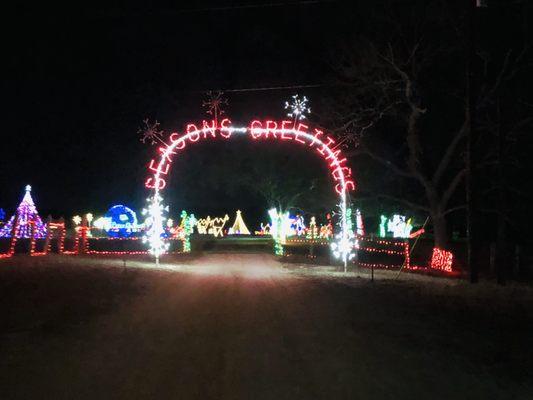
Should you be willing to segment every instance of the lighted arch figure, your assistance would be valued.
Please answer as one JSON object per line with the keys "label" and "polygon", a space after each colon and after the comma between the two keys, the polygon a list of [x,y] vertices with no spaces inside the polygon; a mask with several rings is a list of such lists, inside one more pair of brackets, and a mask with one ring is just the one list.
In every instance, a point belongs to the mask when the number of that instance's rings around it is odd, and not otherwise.
{"label": "lighted arch figure", "polygon": [[170,135],[165,145],[158,148],[158,156],[150,161],[148,168],[150,176],[146,179],[145,186],[154,192],[150,198],[147,212],[150,218],[150,226],[146,238],[149,243],[151,252],[158,262],[159,256],[165,252],[168,247],[162,236],[164,229],[164,210],[162,192],[166,186],[166,177],[172,164],[173,156],[186,148],[190,144],[203,140],[213,139],[219,137],[228,139],[235,135],[248,136],[254,140],[270,140],[291,141],[302,146],[306,146],[321,155],[328,165],[335,184],[335,190],[339,196],[340,220],[340,233],[336,235],[336,239],[332,246],[333,253],[344,262],[345,268],[348,260],[353,256],[353,233],[349,227],[347,215],[348,192],[355,190],[355,185],[350,168],[346,166],[347,162],[340,149],[336,148],[335,140],[320,130],[315,128],[310,133],[308,125],[298,122],[291,121],[253,120],[247,127],[235,127],[227,117],[218,123],[214,121],[202,121],[201,128],[194,124],[187,124],[186,133],[180,134],[175,132]]}

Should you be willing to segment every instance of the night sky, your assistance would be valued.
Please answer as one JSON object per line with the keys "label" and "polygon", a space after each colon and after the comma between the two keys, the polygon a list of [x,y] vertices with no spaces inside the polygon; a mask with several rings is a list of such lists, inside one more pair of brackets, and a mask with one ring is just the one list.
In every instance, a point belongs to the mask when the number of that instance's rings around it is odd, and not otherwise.
{"label": "night sky", "polygon": [[[5,29],[9,39],[3,53],[2,106],[3,112],[0,205],[10,215],[20,200],[25,184],[33,185],[33,195],[41,214],[69,217],[75,213],[89,212],[102,213],[112,204],[123,203],[139,209],[144,203],[147,193],[143,186],[147,162],[156,150],[140,142],[137,131],[145,118],[157,119],[166,132],[183,129],[186,122],[208,117],[202,107],[206,89],[228,89],[226,110],[232,120],[246,123],[252,118],[283,117],[283,102],[296,92],[308,96],[316,108],[327,86],[318,88],[242,92],[230,90],[327,83],[329,49],[335,37],[343,36],[346,29],[355,25],[356,10],[333,0],[266,7],[233,7],[231,2],[197,2],[193,5],[166,9],[114,8],[56,12],[52,10],[34,11],[17,15]],[[187,187],[187,196],[180,191],[178,174],[192,174],[186,165],[183,171],[173,171],[171,180],[172,196],[168,200],[177,212],[183,207],[198,204],[207,196],[206,187]],[[267,206],[256,197],[237,190],[225,192],[218,188],[216,211],[226,210],[231,213],[238,207],[261,209]],[[218,168],[208,161],[217,149],[199,146],[188,157],[199,157],[202,168]],[[321,161],[303,157],[305,169],[322,173]],[[279,149],[287,157],[301,154],[299,149]],[[219,156],[217,161],[231,165],[231,156],[224,161]],[[244,144],[243,151],[251,151]]]}
{"label": "night sky", "polygon": [[[236,123],[246,124],[253,118],[282,118],[286,113],[282,104],[295,93],[309,97],[312,109],[311,122],[331,129],[327,116],[340,90],[331,63],[341,47],[362,37],[380,41],[391,31],[386,18],[392,11],[387,2],[306,1],[268,2],[201,1],[155,9],[137,5],[52,9],[48,4],[40,9],[6,11],[6,20],[1,27],[4,42],[2,58],[2,131],[0,139],[0,205],[10,216],[21,199],[26,183],[33,186],[33,196],[42,216],[65,217],[88,212],[102,215],[111,205],[123,203],[140,211],[148,194],[144,186],[147,164],[157,149],[140,142],[139,130],[144,119],[158,120],[166,133],[183,130],[186,124],[209,117],[202,106],[208,90],[224,90],[229,103],[225,108],[228,116]],[[199,215],[232,213],[239,208],[245,211],[254,224],[265,218],[266,202],[247,185],[239,183],[244,174],[253,178],[260,166],[255,154],[267,154],[260,146],[231,140],[231,144],[199,144],[184,155],[171,172],[166,198],[173,216],[185,209]],[[464,62],[459,56],[453,60],[441,55],[442,61],[436,62],[418,89],[431,108],[425,120],[444,132],[429,136],[428,149],[439,153],[462,117]],[[500,58],[510,47],[516,52],[520,47],[520,8],[501,3],[498,9],[492,7],[478,33],[479,42]],[[332,189],[322,159],[295,146],[273,146],[270,157],[278,163],[282,182],[284,171],[298,170],[311,186],[318,177],[320,193]],[[364,198],[367,187],[379,194],[382,185],[400,194],[413,189],[386,172],[373,171],[367,160],[354,157],[351,161],[356,181],[365,183],[358,188],[357,199]],[[392,125],[385,127],[375,146],[391,157],[406,144],[403,131]],[[428,3],[393,0],[394,12],[409,22],[416,2],[419,14]],[[521,169],[510,177],[521,185],[522,175],[528,180],[530,159],[525,141],[518,146]],[[425,26],[429,44],[441,45],[449,34],[437,27]],[[510,90],[521,90],[532,83],[527,78],[516,81]],[[371,199],[374,214],[381,212],[382,204]],[[448,1],[459,11],[465,5],[461,0]],[[323,210],[310,210],[319,214],[333,204],[324,199]],[[454,93],[442,97],[455,79]],[[462,214],[453,215],[463,227]],[[289,86],[297,88],[264,90]]]}

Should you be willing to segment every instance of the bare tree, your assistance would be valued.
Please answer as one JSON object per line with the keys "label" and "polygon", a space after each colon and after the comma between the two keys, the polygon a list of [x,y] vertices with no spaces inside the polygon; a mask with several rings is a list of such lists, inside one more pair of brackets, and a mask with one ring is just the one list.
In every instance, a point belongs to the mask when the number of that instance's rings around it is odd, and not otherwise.
{"label": "bare tree", "polygon": [[[332,111],[329,123],[336,124],[337,133],[343,142],[352,148],[352,154],[366,157],[384,167],[405,184],[419,188],[418,196],[407,197],[400,193],[383,188],[376,196],[389,199],[429,214],[433,227],[435,246],[445,249],[448,245],[447,217],[453,212],[465,208],[457,195],[465,177],[464,140],[470,123],[466,97],[464,30],[460,23],[465,20],[458,10],[450,10],[445,1],[426,2],[411,14],[398,16],[391,5],[383,12],[386,16],[382,26],[387,26],[389,30],[384,36],[375,35],[368,39],[364,37],[355,38],[334,54],[332,65],[338,80],[346,88],[336,100],[337,107]],[[487,74],[483,80],[484,84],[476,97],[476,109],[484,109],[486,104],[493,104],[496,95],[514,71],[504,59],[502,74]],[[396,147],[392,150],[384,143],[388,140]]]}
{"label": "bare tree", "polygon": [[496,219],[496,270],[498,283],[505,284],[508,267],[508,226],[518,226],[520,217],[518,204],[528,196],[522,188],[520,180],[514,179],[519,173],[522,164],[518,156],[520,144],[524,142],[526,134],[533,128],[532,106],[528,103],[531,94],[529,90],[521,88],[523,80],[533,69],[533,65],[528,60],[530,56],[527,44],[519,51],[507,50],[498,64],[487,56],[483,57],[483,70],[487,76],[491,67],[496,70],[496,78],[492,81],[485,76],[481,89],[481,98],[483,102],[479,104],[478,123],[480,134],[480,141],[484,143],[484,157],[477,167],[484,171],[483,199],[481,211]]}

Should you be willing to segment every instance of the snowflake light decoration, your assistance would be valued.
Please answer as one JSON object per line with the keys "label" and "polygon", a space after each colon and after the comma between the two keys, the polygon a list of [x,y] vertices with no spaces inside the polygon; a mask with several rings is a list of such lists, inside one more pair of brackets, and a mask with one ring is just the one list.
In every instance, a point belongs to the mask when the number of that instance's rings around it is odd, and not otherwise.
{"label": "snowflake light decoration", "polygon": [[310,114],[312,110],[308,106],[308,100],[305,95],[301,99],[297,93],[296,95],[292,96],[292,101],[285,101],[285,108],[291,111],[286,115],[291,118],[294,118],[295,122],[297,122],[301,120],[306,119],[306,114]]}
{"label": "snowflake light decoration", "polygon": [[163,238],[164,232],[164,223],[166,219],[165,214],[169,210],[168,206],[165,207],[162,203],[162,197],[157,193],[147,199],[148,203],[148,208],[142,210],[142,215],[148,215],[144,225],[148,228],[146,234],[143,238],[143,243],[149,243],[150,249],[150,253],[154,255],[156,260],[156,264],[159,264],[159,257],[167,251],[169,247],[169,244],[164,242]]}
{"label": "snowflake light decoration", "polygon": [[138,130],[138,133],[141,134],[141,142],[145,143],[149,141],[151,145],[155,144],[158,142],[165,144],[161,138],[163,134],[163,130],[159,130],[160,124],[157,120],[153,123],[150,123],[149,119],[145,119],[143,122],[144,126]]}
{"label": "snowflake light decoration", "polygon": [[217,122],[219,117],[225,113],[221,106],[229,104],[228,103],[227,99],[223,97],[223,92],[221,91],[214,92],[209,90],[206,94],[208,99],[201,104],[207,109],[206,113],[213,116],[213,117]]}

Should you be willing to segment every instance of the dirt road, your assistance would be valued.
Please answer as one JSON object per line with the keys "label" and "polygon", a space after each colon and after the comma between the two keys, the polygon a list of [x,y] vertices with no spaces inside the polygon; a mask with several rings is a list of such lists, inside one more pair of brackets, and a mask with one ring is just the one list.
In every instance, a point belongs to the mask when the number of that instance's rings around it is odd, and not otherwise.
{"label": "dirt road", "polygon": [[528,398],[533,387],[528,377],[533,365],[532,358],[531,320],[498,312],[431,295],[431,291],[404,283],[378,282],[373,285],[362,279],[343,280],[309,277],[286,271],[269,255],[210,255],[175,270],[158,271],[80,266],[47,266],[45,260],[21,273],[20,267],[8,266],[0,274],[3,321],[0,332],[0,399],[11,399],[375,399]]}

